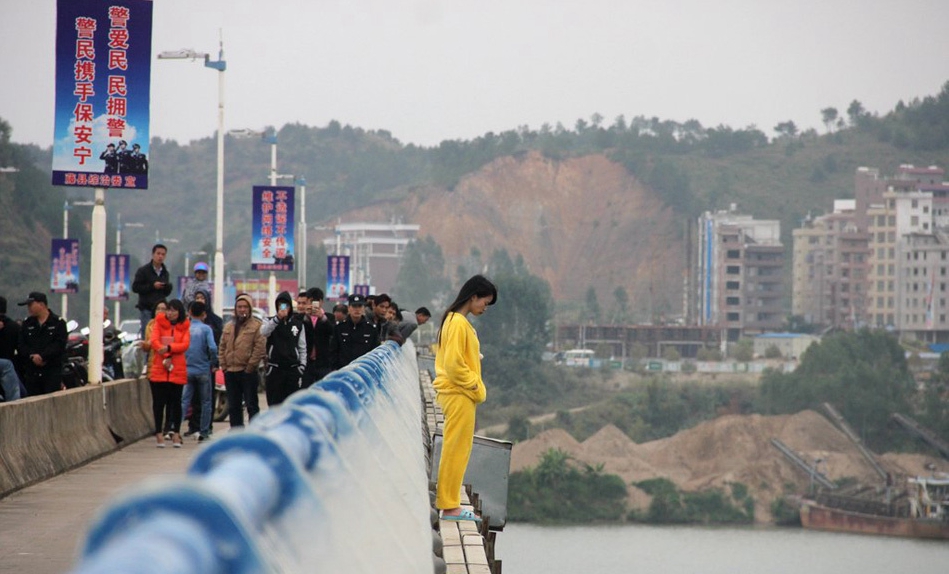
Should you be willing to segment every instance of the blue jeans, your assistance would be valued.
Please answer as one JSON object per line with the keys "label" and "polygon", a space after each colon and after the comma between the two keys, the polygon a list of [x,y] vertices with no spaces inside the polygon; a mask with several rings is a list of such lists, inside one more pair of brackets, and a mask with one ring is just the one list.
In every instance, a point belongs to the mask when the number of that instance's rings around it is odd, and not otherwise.
{"label": "blue jeans", "polygon": [[139,333],[140,339],[144,339],[145,335],[145,331],[148,323],[154,318],[153,314],[151,310],[140,310],[140,329]]}
{"label": "blue jeans", "polygon": [[208,437],[210,433],[211,413],[212,406],[210,374],[192,375],[188,374],[187,383],[183,389],[182,404],[182,414],[186,413],[191,403],[193,394],[197,393],[201,407],[199,429],[200,436]]}
{"label": "blue jeans", "polygon": [[6,402],[17,400],[21,398],[20,387],[20,381],[16,373],[12,362],[7,359],[0,359],[0,386],[3,392],[3,400]]}

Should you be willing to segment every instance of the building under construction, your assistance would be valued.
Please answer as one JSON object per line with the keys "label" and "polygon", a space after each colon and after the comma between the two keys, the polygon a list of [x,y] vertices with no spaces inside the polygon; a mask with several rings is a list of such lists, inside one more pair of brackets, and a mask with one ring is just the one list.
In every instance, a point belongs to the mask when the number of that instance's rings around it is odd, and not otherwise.
{"label": "building under construction", "polygon": [[644,347],[648,357],[661,357],[666,349],[673,348],[684,358],[695,358],[700,348],[720,349],[722,330],[714,326],[647,325],[616,326],[612,325],[558,325],[555,334],[555,345],[558,350],[578,348],[593,349],[611,346],[611,356],[618,358],[628,358],[636,345]]}

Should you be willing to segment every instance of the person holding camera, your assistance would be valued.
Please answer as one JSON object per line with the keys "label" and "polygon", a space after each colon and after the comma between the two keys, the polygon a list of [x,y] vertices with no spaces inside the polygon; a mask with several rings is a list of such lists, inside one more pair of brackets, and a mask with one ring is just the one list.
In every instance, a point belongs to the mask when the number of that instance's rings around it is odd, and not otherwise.
{"label": "person holding camera", "polygon": [[294,392],[300,389],[301,379],[307,363],[307,342],[304,330],[303,318],[293,312],[293,300],[289,292],[283,291],[276,298],[276,314],[264,322],[259,332],[266,338],[267,366],[266,395],[268,406],[272,407],[281,403]]}
{"label": "person holding camera", "polygon": [[136,271],[132,285],[132,291],[138,294],[139,298],[136,308],[140,310],[140,338],[145,339],[145,326],[154,318],[153,311],[156,304],[160,301],[168,298],[172,291],[172,286],[169,273],[164,263],[167,253],[167,247],[159,243],[153,246],[151,260]]}

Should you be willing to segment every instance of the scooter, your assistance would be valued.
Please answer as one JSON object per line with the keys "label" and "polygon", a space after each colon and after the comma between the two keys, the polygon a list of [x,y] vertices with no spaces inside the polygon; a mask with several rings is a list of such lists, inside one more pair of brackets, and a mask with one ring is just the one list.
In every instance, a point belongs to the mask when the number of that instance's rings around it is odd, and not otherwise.
{"label": "scooter", "polygon": [[214,377],[212,395],[212,420],[215,422],[221,422],[227,419],[229,414],[228,407],[225,383],[224,374],[223,370],[218,369],[214,373]]}
{"label": "scooter", "polygon": [[[88,360],[89,328],[85,327],[77,331],[78,323],[71,319],[67,324],[68,337],[64,355],[63,370],[63,383],[68,389],[88,385]],[[107,333],[104,338],[104,351],[101,381],[106,382],[112,381],[123,376],[121,350],[124,343],[124,333]],[[104,323],[104,328],[108,328],[112,323],[108,319]]]}

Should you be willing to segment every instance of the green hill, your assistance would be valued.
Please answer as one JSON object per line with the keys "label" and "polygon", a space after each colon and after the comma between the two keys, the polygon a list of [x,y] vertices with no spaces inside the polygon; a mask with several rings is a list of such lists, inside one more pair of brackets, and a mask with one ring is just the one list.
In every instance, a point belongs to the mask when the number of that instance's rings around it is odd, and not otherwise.
{"label": "green hill", "polygon": [[[778,126],[783,135],[770,141],[758,128],[705,127],[694,120],[681,124],[656,118],[617,118],[608,126],[599,115],[578,120],[571,130],[561,125],[486,134],[472,140],[450,140],[429,148],[404,144],[384,130],[370,131],[332,121],[323,128],[291,123],[278,129],[278,172],[307,177],[307,222],[332,225],[340,214],[381,201],[400,201],[420,190],[453,190],[460,179],[499,158],[536,150],[553,161],[590,155],[603,155],[619,163],[640,182],[656,191],[683,221],[709,209],[723,209],[736,202],[740,211],[762,218],[779,219],[788,249],[792,230],[808,212],[815,215],[830,209],[834,198],[852,197],[854,169],[869,165],[891,174],[900,163],[949,166],[949,83],[940,94],[906,104],[901,101],[884,117],[870,116],[854,101],[844,119],[826,123],[831,131],[798,133],[790,122]],[[145,223],[144,228],[128,228],[123,235],[123,251],[133,253],[133,264],[141,264],[156,236],[170,240],[172,274],[184,272],[183,252],[212,249],[214,234],[216,144],[214,136],[184,144],[155,138],[150,144],[151,189],[144,191],[109,191],[106,198],[109,212],[109,251],[113,248],[116,214],[121,212],[123,221]],[[11,127],[0,119],[0,167],[17,167],[20,172],[0,174],[0,294],[20,293],[46,284],[49,238],[60,234],[62,204],[66,191],[49,186],[49,150],[9,143]],[[225,250],[230,269],[245,269],[249,263],[250,186],[268,183],[270,146],[256,138],[243,139],[227,135],[225,147]],[[88,237],[78,221],[89,218],[87,210],[77,210],[71,221]],[[91,190],[67,190],[78,197],[91,198]],[[311,266],[311,284],[321,271]]]}

